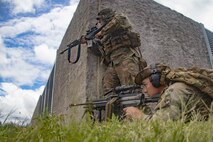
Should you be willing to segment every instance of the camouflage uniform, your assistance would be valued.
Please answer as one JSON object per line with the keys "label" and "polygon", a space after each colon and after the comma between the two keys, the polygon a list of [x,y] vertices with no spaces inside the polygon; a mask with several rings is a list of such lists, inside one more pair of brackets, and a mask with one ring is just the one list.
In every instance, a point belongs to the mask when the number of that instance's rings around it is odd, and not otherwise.
{"label": "camouflage uniform", "polygon": [[213,70],[209,69],[204,69],[192,68],[190,69],[180,68],[173,70],[169,67],[161,64],[156,64],[154,68],[148,67],[138,73],[135,80],[136,84],[142,85],[142,81],[149,77],[151,83],[151,79],[155,77],[151,75],[156,75],[159,73],[160,77],[159,80],[160,86],[167,86],[161,93],[161,98],[157,104],[153,113],[149,115],[144,115],[143,119],[144,118],[150,120],[169,120],[169,119],[173,120],[177,120],[182,119],[185,121],[189,121],[189,120],[197,117],[197,119],[207,119],[210,113],[212,113],[212,105],[211,107],[212,99],[212,93],[213,85],[212,87],[213,77]]}
{"label": "camouflage uniform", "polygon": [[200,114],[199,118],[206,119],[207,119],[210,112],[211,99],[209,96],[205,95],[201,95],[201,92],[200,92],[196,89],[192,87],[180,82],[176,82],[168,87],[169,88],[165,89],[161,95],[161,98],[157,105],[155,109],[155,111],[152,115],[148,115],[147,114],[146,119],[159,120],[169,120],[169,119],[173,120],[177,120],[182,119],[186,121],[190,120],[196,114]]}
{"label": "camouflage uniform", "polygon": [[139,34],[131,31],[132,28],[126,17],[118,14],[118,15],[113,16],[112,18],[101,31],[101,37],[102,52],[103,54],[102,59],[103,63],[107,66],[107,69],[103,78],[103,88],[105,93],[113,88],[117,86],[124,85],[129,85],[134,84],[134,79],[137,73],[139,72],[140,68],[143,69],[146,65],[146,63],[142,58],[139,47],[140,45],[140,41]]}

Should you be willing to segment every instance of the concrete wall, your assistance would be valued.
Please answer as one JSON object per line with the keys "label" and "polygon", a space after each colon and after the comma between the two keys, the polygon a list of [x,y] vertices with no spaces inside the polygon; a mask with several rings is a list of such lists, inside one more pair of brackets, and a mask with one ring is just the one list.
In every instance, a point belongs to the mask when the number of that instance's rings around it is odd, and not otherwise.
{"label": "concrete wall", "polygon": [[[86,46],[82,44],[81,56],[79,61],[75,64],[68,63],[67,58],[67,52],[63,54],[59,54],[60,51],[66,48],[66,45],[70,42],[80,38],[81,35],[85,34],[88,28],[95,24],[95,17],[92,16],[93,14],[98,12],[97,4],[93,5],[93,3],[96,3],[96,0],[84,0],[80,2],[71,22],[65,34],[57,53],[56,66],[54,90],[53,99],[53,114],[60,114],[64,115],[67,119],[68,122],[70,118],[75,119],[80,119],[83,112],[83,108],[81,107],[70,109],[68,107],[70,103],[81,103],[86,101],[87,97],[86,98],[87,78],[87,67],[88,69],[87,61],[88,55]],[[75,58],[77,53],[75,49],[71,49],[73,54],[71,56],[73,61]],[[78,113],[78,115],[74,114]]]}
{"label": "concrete wall", "polygon": [[[66,116],[68,122],[71,119],[80,119],[83,113],[83,108],[79,107],[67,109],[70,103],[82,103],[89,99],[94,99],[99,97],[102,92],[102,88],[101,84],[102,78],[105,68],[104,66],[100,64],[100,59],[94,55],[93,55],[91,51],[87,49],[85,45],[82,46],[81,56],[79,62],[75,64],[68,64],[66,52],[62,55],[58,53],[66,48],[67,43],[79,38],[83,34],[85,34],[88,28],[95,24],[95,17],[98,11],[106,7],[110,7],[119,12],[121,12],[128,16],[133,26],[134,30],[140,33],[142,43],[141,50],[145,59],[147,60],[148,64],[158,62],[165,63],[173,67],[189,67],[194,66],[210,68],[211,64],[208,55],[205,41],[203,31],[200,24],[182,15],[151,0],[81,0],[70,24],[65,34],[57,53],[57,57],[55,67],[55,74],[52,109],[54,114],[61,114]],[[74,54],[71,56],[74,57],[77,51],[72,50]]]}
{"label": "concrete wall", "polygon": [[[174,67],[183,66],[188,67],[193,66],[206,67],[210,67],[210,64],[206,48],[206,44],[204,38],[203,32],[200,24],[186,17],[179,13],[161,5],[151,0],[118,0],[112,1],[105,1],[102,2],[105,8],[109,5],[118,11],[126,14],[134,26],[134,29],[140,33],[141,37],[142,45],[141,49],[143,53],[144,57],[148,63],[159,62],[166,63]],[[113,1],[113,5],[109,3]]]}

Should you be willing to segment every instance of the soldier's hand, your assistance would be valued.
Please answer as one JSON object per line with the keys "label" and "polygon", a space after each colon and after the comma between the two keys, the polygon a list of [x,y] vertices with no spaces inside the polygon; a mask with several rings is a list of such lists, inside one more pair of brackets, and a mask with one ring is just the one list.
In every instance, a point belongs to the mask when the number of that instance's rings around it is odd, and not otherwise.
{"label": "soldier's hand", "polygon": [[81,44],[83,44],[87,43],[87,41],[84,35],[81,37]]}
{"label": "soldier's hand", "polygon": [[101,31],[99,32],[95,35],[95,38],[100,39],[103,37]]}
{"label": "soldier's hand", "polygon": [[127,107],[123,109],[125,116],[127,119],[142,119],[143,115],[144,115],[142,111],[135,107]]}

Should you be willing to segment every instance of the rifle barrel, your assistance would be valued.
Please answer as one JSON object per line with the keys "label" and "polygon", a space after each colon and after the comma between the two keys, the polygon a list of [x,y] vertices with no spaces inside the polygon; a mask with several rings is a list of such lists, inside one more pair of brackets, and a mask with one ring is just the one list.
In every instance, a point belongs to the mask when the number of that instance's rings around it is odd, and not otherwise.
{"label": "rifle barrel", "polygon": [[82,103],[76,104],[70,104],[69,107],[80,106],[90,105],[94,106],[98,106],[102,104],[106,104],[107,102],[107,100],[103,99],[99,99],[101,100],[95,100],[91,102]]}

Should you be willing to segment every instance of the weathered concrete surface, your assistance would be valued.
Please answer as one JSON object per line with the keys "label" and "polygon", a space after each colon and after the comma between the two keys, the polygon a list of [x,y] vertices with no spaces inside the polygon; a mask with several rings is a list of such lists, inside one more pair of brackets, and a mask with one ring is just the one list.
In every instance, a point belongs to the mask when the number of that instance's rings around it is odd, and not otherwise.
{"label": "weathered concrete surface", "polygon": [[[68,107],[70,103],[78,103],[86,101],[86,88],[87,84],[86,80],[87,76],[87,49],[85,45],[82,45],[81,56],[79,62],[75,64],[68,63],[67,58],[67,52],[63,54],[58,54],[64,49],[65,49],[67,44],[72,41],[76,39],[80,38],[80,36],[84,34],[93,21],[95,22],[95,18],[92,17],[91,13],[92,11],[97,12],[98,10],[95,11],[95,8],[91,6],[91,0],[84,0],[80,2],[71,22],[65,34],[57,53],[56,66],[54,89],[53,98],[53,114],[60,114],[65,115],[66,118],[70,118],[79,119],[83,112],[84,111],[79,111],[80,107],[72,109],[69,109]],[[74,60],[77,54],[75,49],[72,49],[72,60]],[[78,113],[78,115],[74,114]],[[66,120],[69,121],[69,119]]]}
{"label": "weathered concrete surface", "polygon": [[[144,58],[150,63],[157,62],[161,62],[166,63],[174,67],[180,66],[184,66],[188,67],[193,66],[210,67],[210,64],[202,30],[200,24],[188,18],[177,12],[163,6],[151,0],[133,0],[135,1],[127,0],[118,0],[114,1],[109,1],[104,1],[104,7],[109,5],[118,11],[126,14],[134,26],[134,29],[140,33],[141,37],[142,45],[141,49],[143,52]],[[111,2],[114,4],[109,4]]]}
{"label": "weathered concrete surface", "polygon": [[[60,56],[59,52],[66,48],[67,43],[80,37],[80,35],[84,34],[88,28],[96,23],[95,16],[98,11],[99,10],[106,7],[110,7],[119,12],[121,12],[128,16],[133,26],[134,30],[140,33],[142,43],[141,50],[145,59],[147,60],[148,64],[158,62],[165,63],[173,67],[187,67],[196,66],[210,68],[210,63],[202,31],[200,24],[182,15],[151,0],[81,0],[70,24],[61,43],[57,56],[53,98],[53,114],[61,114],[65,115],[68,121],[71,119],[80,119],[83,113],[83,108],[79,107],[67,109],[70,103],[81,103],[86,101],[86,99],[93,99],[98,97],[102,93],[101,84],[103,74],[105,67],[100,64],[100,59],[92,54],[90,50],[86,49],[86,45],[82,46],[81,57],[78,63],[74,64],[68,64],[66,53]],[[76,52],[71,56],[75,56]]]}

